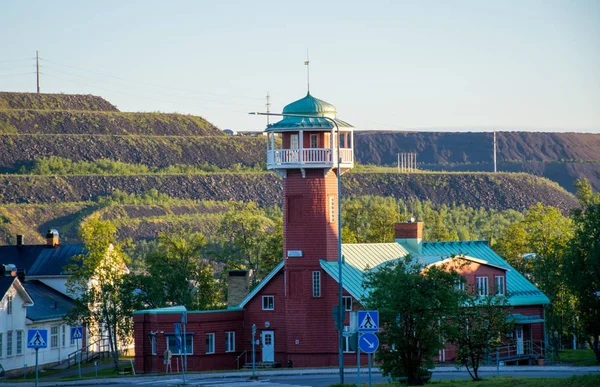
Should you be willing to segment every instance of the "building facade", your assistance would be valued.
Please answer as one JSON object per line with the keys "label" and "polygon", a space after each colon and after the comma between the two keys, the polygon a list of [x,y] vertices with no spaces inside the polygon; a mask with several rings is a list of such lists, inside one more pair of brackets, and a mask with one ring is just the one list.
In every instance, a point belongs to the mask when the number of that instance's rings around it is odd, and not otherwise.
{"label": "building facade", "polygon": [[[342,260],[338,261],[339,210],[339,177],[354,166],[353,126],[337,118],[335,107],[308,94],[307,96],[286,106],[283,119],[267,127],[267,168],[283,177],[284,201],[284,258],[266,278],[239,302],[232,302],[227,310],[209,311],[187,311],[179,307],[134,312],[136,372],[165,372],[164,355],[168,349],[173,355],[171,367],[186,363],[190,371],[238,368],[251,361],[252,343],[255,343],[256,362],[274,365],[305,367],[336,366],[339,361],[339,339],[333,317],[333,307],[339,305],[340,272],[342,276],[343,325],[348,332],[352,330],[352,313],[360,308],[365,295],[362,286],[364,272],[383,263],[411,255],[425,265],[438,264],[455,255],[468,262],[463,273],[467,282],[474,285],[483,294],[495,294],[497,288],[508,295],[517,327],[515,335],[526,351],[525,340],[543,342],[543,307],[549,300],[483,242],[462,242],[428,243],[422,241],[422,223],[406,223],[395,225],[396,243],[368,244],[353,244],[341,246]],[[174,323],[180,323],[183,311],[187,314],[186,356],[177,356],[184,351],[174,336]],[[357,354],[349,338],[342,338],[344,364],[357,364]],[[440,353],[439,361],[452,360],[455,356],[452,347]],[[363,355],[360,361],[364,364],[368,359]]]}

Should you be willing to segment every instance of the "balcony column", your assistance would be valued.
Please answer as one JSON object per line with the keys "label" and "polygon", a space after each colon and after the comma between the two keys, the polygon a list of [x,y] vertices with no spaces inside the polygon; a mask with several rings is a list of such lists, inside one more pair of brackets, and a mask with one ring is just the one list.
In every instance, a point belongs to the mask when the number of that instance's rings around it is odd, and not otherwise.
{"label": "balcony column", "polygon": [[275,149],[275,143],[274,136],[275,138],[275,133],[269,133],[270,137],[271,145],[271,149],[274,153]]}
{"label": "balcony column", "polygon": [[304,164],[304,155],[303,136],[303,132],[301,129],[299,132],[299,162],[300,164]]}

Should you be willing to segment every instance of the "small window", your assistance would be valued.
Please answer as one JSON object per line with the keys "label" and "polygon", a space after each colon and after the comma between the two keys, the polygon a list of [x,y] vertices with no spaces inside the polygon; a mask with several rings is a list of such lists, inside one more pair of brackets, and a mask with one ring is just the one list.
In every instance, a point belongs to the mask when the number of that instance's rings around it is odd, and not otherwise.
{"label": "small window", "polygon": [[274,310],[274,296],[263,296],[262,299],[262,309],[265,310]]}
{"label": "small window", "polygon": [[226,332],[226,350],[224,351],[229,352],[235,352],[235,332]]}
{"label": "small window", "polygon": [[13,297],[12,295],[8,295],[7,298],[7,314],[9,315],[13,314],[12,313],[13,307],[12,309],[13,303]]}
{"label": "small window", "polygon": [[352,297],[350,296],[343,296],[343,300],[344,310],[347,311],[352,311]]}
{"label": "small window", "polygon": [[479,296],[487,296],[489,295],[488,284],[488,277],[476,277],[477,285],[477,292]]}
{"label": "small window", "polygon": [[312,274],[312,281],[313,297],[320,297],[321,295],[320,271],[313,271]]}
{"label": "small window", "polygon": [[[178,338],[174,335],[167,335],[167,347],[172,353],[174,355],[183,353],[183,343],[178,343]],[[185,349],[187,354],[193,354],[193,334],[186,334],[186,338]]]}
{"label": "small window", "polygon": [[336,221],[336,207],[335,196],[329,196],[329,222],[331,223],[335,223]]}
{"label": "small window", "polygon": [[[157,341],[156,336],[157,335],[154,334],[150,335],[151,347],[152,355],[157,355]],[[187,351],[187,348],[186,349]]]}
{"label": "small window", "polygon": [[58,340],[59,326],[52,326],[51,329],[51,334],[50,343],[51,348],[57,348],[58,346]]}
{"label": "small window", "polygon": [[505,277],[503,276],[497,276],[495,277],[496,291],[496,295],[505,295]]}
{"label": "small window", "polygon": [[16,330],[16,355],[20,355],[22,354],[23,342],[23,332],[22,330],[18,330],[17,332]]}
{"label": "small window", "polygon": [[61,346],[64,347],[66,346],[66,325],[62,325],[61,328]]}
{"label": "small window", "polygon": [[213,333],[207,333],[206,336],[206,354],[211,354],[215,353],[215,334]]}
{"label": "small window", "polygon": [[299,141],[298,134],[292,134],[290,137],[290,149],[298,149],[299,147]]}
{"label": "small window", "polygon": [[7,331],[7,345],[6,352],[7,356],[12,356],[13,352],[13,331]]}
{"label": "small window", "polygon": [[465,282],[466,282],[464,278],[462,276],[455,281],[455,289],[459,291],[464,291],[465,289]]}
{"label": "small window", "polygon": [[318,148],[318,135],[316,134],[311,134],[310,137],[310,148]]}

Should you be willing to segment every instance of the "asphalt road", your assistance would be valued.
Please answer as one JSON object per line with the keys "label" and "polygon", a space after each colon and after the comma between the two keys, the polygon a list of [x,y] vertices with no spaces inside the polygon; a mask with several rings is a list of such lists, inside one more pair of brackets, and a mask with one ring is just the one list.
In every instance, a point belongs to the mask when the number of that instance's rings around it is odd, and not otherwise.
{"label": "asphalt road", "polygon": [[[248,377],[234,377],[222,378],[217,376],[213,378],[204,376],[200,378],[197,374],[188,376],[186,385],[208,387],[234,387],[238,386],[245,387],[323,387],[339,382],[338,374],[267,376],[261,377],[260,381],[248,381]],[[506,371],[500,372],[500,376],[566,378],[571,376],[591,373],[600,374],[600,370],[591,370],[583,368],[557,371],[532,370],[526,371]],[[94,385],[129,387],[134,386],[182,386],[181,376],[164,378],[136,378],[131,380],[115,382],[107,379],[105,384],[98,383]],[[433,380],[448,379],[470,379],[468,372],[449,372],[439,371],[433,373]],[[373,383],[380,383],[385,382],[389,379],[373,372],[372,379]],[[346,374],[345,383],[357,383],[357,374]],[[483,378],[495,376],[496,372],[480,372]],[[368,384],[368,376],[365,372],[361,377],[361,383]]]}

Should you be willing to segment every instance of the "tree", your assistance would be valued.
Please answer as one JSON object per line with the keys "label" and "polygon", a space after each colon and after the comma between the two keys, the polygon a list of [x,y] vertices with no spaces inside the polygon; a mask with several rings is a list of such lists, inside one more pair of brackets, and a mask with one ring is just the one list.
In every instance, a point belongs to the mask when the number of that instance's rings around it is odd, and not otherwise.
{"label": "tree", "polygon": [[600,243],[600,195],[591,193],[591,189],[587,181],[579,181],[577,196],[580,201],[581,208],[575,209],[572,215],[575,226],[575,235],[570,242],[564,265],[568,285],[575,298],[576,308],[580,323],[586,335],[586,340],[595,353],[596,360],[600,363],[600,292]]}
{"label": "tree", "polygon": [[150,307],[162,307],[174,305],[182,305],[190,309],[204,309],[216,306],[218,299],[212,267],[208,261],[202,258],[202,251],[206,244],[206,238],[200,233],[193,233],[182,230],[178,230],[171,234],[163,233],[159,235],[157,249],[147,255],[146,260],[147,274],[139,277],[140,286],[145,296],[144,300]]}
{"label": "tree", "polygon": [[394,377],[407,376],[409,385],[423,385],[422,369],[431,367],[433,357],[442,346],[441,335],[445,329],[443,316],[451,315],[458,305],[460,294],[454,290],[454,285],[458,279],[458,274],[452,270],[447,272],[446,267],[432,266],[425,268],[410,257],[389,262],[366,274],[364,284],[367,294],[365,305],[370,309],[379,309],[380,326],[383,330],[379,335],[383,344],[377,354],[384,375]]}
{"label": "tree", "polygon": [[447,329],[445,335],[448,341],[457,346],[457,360],[460,365],[465,366],[469,374],[474,381],[481,380],[478,371],[481,362],[487,354],[491,353],[494,349],[502,344],[501,339],[502,334],[511,331],[513,324],[506,320],[510,312],[507,296],[475,296],[470,289],[468,293],[464,293],[461,307],[456,309],[456,313],[451,317],[451,323],[446,324]]}
{"label": "tree", "polygon": [[126,266],[128,259],[122,250],[122,245],[116,242],[116,227],[109,221],[102,221],[97,214],[88,219],[82,226],[79,233],[85,248],[85,254],[73,258],[75,263],[66,267],[72,274],[67,281],[67,291],[74,299],[74,308],[68,313],[67,320],[74,324],[82,321],[93,335],[102,336],[105,332],[108,337],[110,351],[116,370],[119,370],[118,354],[120,345],[130,341],[133,326],[131,314],[137,307],[129,280],[127,275],[128,271]]}
{"label": "tree", "polygon": [[282,247],[283,245],[282,224],[274,221],[265,216],[263,212],[259,210],[255,203],[250,203],[243,208],[232,210],[225,214],[219,228],[218,233],[221,239],[222,249],[218,252],[212,253],[226,263],[226,269],[244,269],[252,271],[251,280],[251,285],[254,286],[272,270],[283,257]]}

